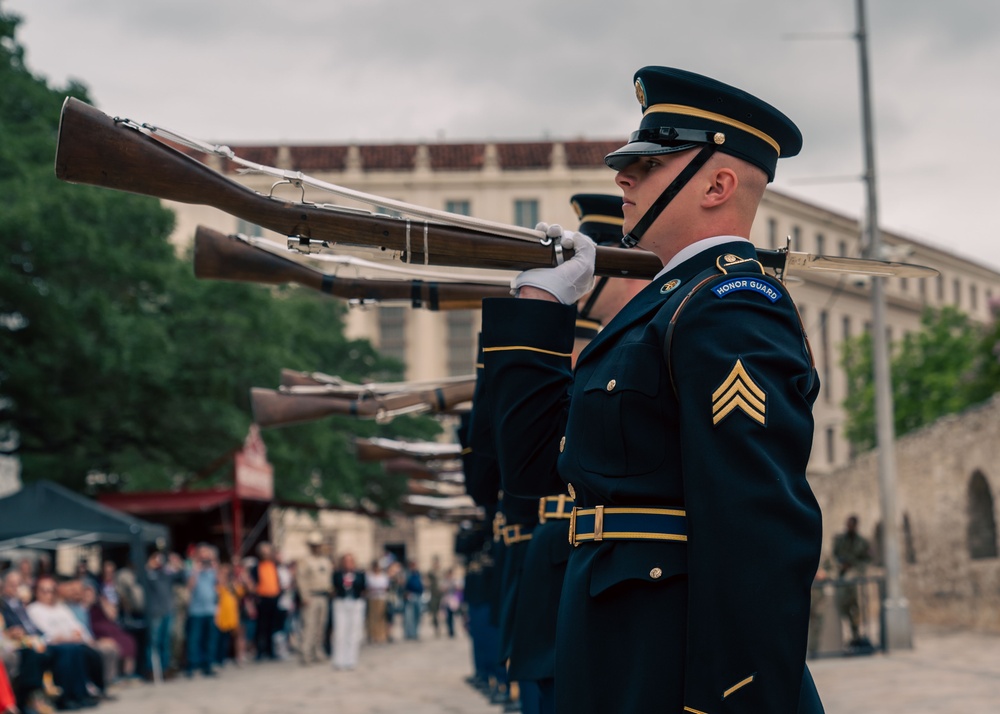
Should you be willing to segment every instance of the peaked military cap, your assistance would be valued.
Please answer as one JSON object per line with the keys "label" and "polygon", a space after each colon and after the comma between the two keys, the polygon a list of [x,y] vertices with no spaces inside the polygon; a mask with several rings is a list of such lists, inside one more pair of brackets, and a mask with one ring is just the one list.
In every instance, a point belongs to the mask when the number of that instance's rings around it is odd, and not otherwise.
{"label": "peaked military cap", "polygon": [[599,245],[620,245],[623,233],[623,198],[619,195],[593,194],[574,194],[570,200],[580,222],[577,230],[593,239]]}
{"label": "peaked military cap", "polygon": [[706,144],[715,144],[720,150],[760,167],[773,180],[777,159],[796,155],[801,150],[802,140],[800,131],[789,118],[772,106],[746,92],[705,76],[674,68],[650,66],[638,70],[634,77],[636,95],[643,112],[639,130],[632,133],[629,143],[605,157],[606,165],[619,171],[640,157],[677,152]]}

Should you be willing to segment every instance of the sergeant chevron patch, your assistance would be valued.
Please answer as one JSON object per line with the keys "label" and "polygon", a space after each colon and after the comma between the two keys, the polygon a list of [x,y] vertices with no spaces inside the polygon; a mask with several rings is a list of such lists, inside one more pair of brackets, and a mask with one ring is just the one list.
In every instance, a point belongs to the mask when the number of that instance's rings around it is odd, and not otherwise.
{"label": "sergeant chevron patch", "polygon": [[766,426],[766,392],[759,387],[752,379],[741,362],[738,358],[730,373],[712,395],[713,425],[717,425],[735,410],[740,409],[748,416],[762,426]]}

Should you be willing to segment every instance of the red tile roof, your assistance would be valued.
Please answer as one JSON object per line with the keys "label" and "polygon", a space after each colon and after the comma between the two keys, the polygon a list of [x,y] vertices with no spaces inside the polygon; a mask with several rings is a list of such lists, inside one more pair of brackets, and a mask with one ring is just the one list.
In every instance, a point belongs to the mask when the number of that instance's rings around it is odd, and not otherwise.
{"label": "red tile roof", "polygon": [[485,144],[435,144],[428,147],[430,158],[431,170],[466,170],[481,169],[484,162]]}
{"label": "red tile roof", "polygon": [[315,171],[341,171],[345,169],[348,147],[343,145],[334,146],[291,146],[289,150],[293,169],[306,172]]}
{"label": "red tile roof", "polygon": [[413,168],[417,144],[395,144],[393,145],[360,145],[361,162],[363,170],[409,170]]}
{"label": "red tile roof", "polygon": [[553,142],[528,142],[524,143],[507,143],[497,144],[497,152],[500,165],[502,169],[544,169],[550,165],[552,156]]}
{"label": "red tile roof", "polygon": [[[502,170],[545,170],[550,166],[556,141],[537,142],[495,142],[498,163]],[[487,143],[427,144],[431,171],[477,171],[484,167]],[[362,171],[408,171],[414,168],[418,146],[418,144],[367,144],[358,146]],[[349,145],[300,145],[287,147],[292,169],[307,172],[342,171],[346,168]],[[567,165],[572,169],[604,168],[604,155],[623,145],[620,140],[574,140],[564,142]],[[237,156],[252,162],[277,167],[280,146],[231,146]],[[207,158],[197,152],[181,149],[186,153],[204,162]],[[224,169],[233,173],[237,167],[229,163]]]}
{"label": "red tile roof", "polygon": [[580,168],[605,167],[604,157],[608,154],[624,145],[625,141],[574,141],[564,143],[568,168]]}

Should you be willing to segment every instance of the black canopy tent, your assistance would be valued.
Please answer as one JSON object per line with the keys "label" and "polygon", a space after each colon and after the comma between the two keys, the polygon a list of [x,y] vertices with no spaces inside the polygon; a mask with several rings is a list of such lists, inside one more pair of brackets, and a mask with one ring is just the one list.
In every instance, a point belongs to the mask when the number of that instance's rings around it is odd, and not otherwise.
{"label": "black canopy tent", "polygon": [[146,558],[146,547],[151,544],[168,546],[169,532],[165,526],[151,523],[103,505],[50,481],[39,481],[26,486],[21,490],[0,500],[0,552],[21,548],[45,550],[54,550],[64,546],[79,546],[96,544],[126,546],[136,570],[141,574]]}

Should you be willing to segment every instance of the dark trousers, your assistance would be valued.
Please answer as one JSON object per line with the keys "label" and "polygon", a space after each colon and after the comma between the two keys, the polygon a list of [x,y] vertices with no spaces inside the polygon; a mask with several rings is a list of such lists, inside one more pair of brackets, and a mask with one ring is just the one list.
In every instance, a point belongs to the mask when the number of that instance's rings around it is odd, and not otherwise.
{"label": "dark trousers", "polygon": [[189,615],[187,621],[187,664],[186,669],[189,674],[199,667],[205,673],[212,672],[212,663],[215,656],[217,630],[215,626],[213,615]]}
{"label": "dark trousers", "polygon": [[88,697],[87,682],[92,682],[103,692],[105,684],[102,657],[98,651],[84,644],[67,643],[48,646],[47,653],[51,653],[51,667],[54,683],[63,691],[62,698],[67,701],[79,701]]}
{"label": "dark trousers", "polygon": [[257,659],[267,658],[274,659],[273,636],[278,627],[279,615],[277,604],[278,597],[259,597],[258,602],[258,612],[256,637]]}
{"label": "dark trousers", "polygon": [[15,689],[15,696],[22,708],[33,692],[43,687],[43,675],[45,671],[51,669],[53,657],[50,651],[40,653],[30,648],[23,648],[19,650],[18,667],[18,675],[12,683]]}

